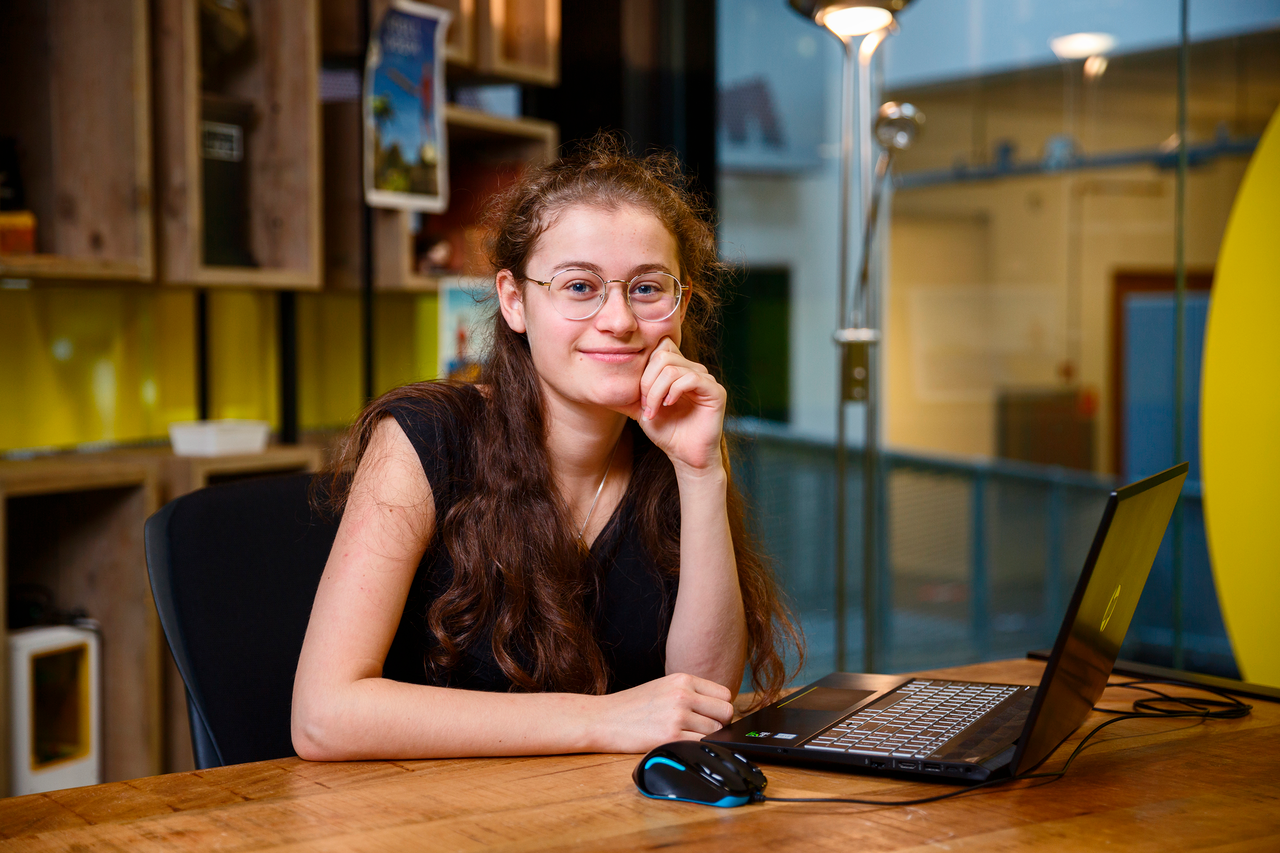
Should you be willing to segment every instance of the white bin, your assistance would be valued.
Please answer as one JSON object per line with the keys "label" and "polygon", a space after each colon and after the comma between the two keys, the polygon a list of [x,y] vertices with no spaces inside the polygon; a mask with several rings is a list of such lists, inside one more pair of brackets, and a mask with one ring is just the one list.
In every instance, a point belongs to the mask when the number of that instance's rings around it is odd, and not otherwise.
{"label": "white bin", "polygon": [[267,448],[270,426],[268,422],[255,420],[222,419],[218,420],[179,422],[170,424],[169,431],[172,446],[175,454],[181,456],[215,456],[260,453]]}
{"label": "white bin", "polygon": [[66,625],[26,628],[9,633],[11,724],[10,741],[10,793],[15,796],[101,783],[102,779],[100,644],[96,630]]}

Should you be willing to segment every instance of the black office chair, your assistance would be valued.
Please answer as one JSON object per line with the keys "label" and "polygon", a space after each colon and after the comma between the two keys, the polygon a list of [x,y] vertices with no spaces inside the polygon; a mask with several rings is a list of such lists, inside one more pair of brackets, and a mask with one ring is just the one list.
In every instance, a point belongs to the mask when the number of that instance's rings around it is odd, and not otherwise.
{"label": "black office chair", "polygon": [[152,590],[163,629],[186,688],[195,762],[200,769],[294,755],[290,729],[291,697],[295,672],[316,589],[336,533],[336,523],[313,511],[307,497],[312,474],[257,479],[212,486],[173,500],[148,519],[145,525],[145,549]]}

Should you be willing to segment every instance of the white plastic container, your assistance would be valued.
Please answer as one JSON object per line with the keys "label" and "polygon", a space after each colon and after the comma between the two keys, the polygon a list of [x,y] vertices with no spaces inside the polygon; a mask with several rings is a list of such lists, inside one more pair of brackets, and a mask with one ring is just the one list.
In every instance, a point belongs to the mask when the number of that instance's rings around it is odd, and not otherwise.
{"label": "white plastic container", "polygon": [[171,442],[175,454],[181,456],[215,456],[260,453],[266,449],[271,425],[265,421],[229,419],[220,420],[178,422],[168,425]]}

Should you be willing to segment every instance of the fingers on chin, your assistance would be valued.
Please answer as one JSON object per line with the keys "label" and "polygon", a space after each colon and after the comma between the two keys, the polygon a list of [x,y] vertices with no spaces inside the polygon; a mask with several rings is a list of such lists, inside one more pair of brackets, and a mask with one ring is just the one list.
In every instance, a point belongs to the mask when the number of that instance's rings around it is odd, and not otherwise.
{"label": "fingers on chin", "polygon": [[681,395],[687,392],[692,392],[702,390],[701,388],[703,381],[699,375],[691,373],[683,376],[672,382],[671,386],[667,394],[667,403],[669,404],[675,401]]}

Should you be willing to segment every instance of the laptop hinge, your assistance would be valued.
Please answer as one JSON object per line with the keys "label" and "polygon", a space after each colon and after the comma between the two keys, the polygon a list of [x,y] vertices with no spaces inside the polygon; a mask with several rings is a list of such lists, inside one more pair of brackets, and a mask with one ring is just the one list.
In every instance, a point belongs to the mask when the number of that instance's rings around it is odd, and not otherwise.
{"label": "laptop hinge", "polygon": [[1015,743],[986,761],[980,762],[980,766],[992,772],[1006,768],[1012,760],[1017,745]]}

